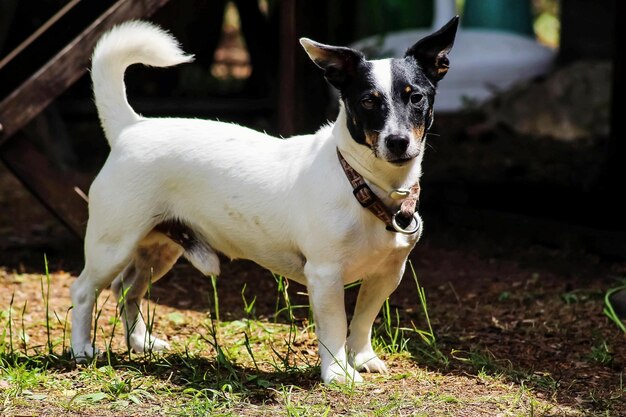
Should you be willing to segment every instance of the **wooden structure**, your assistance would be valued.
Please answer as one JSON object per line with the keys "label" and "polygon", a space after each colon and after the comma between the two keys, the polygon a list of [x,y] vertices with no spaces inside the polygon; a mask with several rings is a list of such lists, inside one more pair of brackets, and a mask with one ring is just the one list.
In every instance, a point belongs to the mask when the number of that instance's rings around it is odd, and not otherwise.
{"label": "wooden structure", "polygon": [[[83,31],[0,103],[0,158],[13,173],[56,217],[79,237],[84,236],[87,218],[87,208],[85,193],[92,179],[73,171],[63,171],[53,165],[47,156],[41,153],[31,141],[25,139],[22,129],[87,71],[91,54],[100,35],[116,24],[128,20],[149,17],[169,0],[116,0]],[[279,107],[284,107],[286,111],[280,111],[279,128],[285,135],[293,132],[294,51],[295,37],[295,0],[281,2],[280,19],[283,33],[280,59],[288,65],[281,65],[281,72],[285,75],[281,89],[281,102]],[[59,25],[68,24],[65,20],[82,7],[86,9],[95,5],[85,1],[72,0],[21,44],[0,61],[0,70],[22,55],[27,54],[31,45]]]}
{"label": "wooden structure", "polygon": [[[84,198],[78,190],[85,189],[89,181],[72,172],[62,172],[51,164],[47,157],[40,152],[31,142],[23,138],[20,131],[55,99],[82,76],[88,69],[90,57],[96,42],[102,33],[116,24],[131,19],[149,16],[169,0],[118,0],[107,10],[55,56],[0,103],[0,157],[6,165],[41,202],[78,236],[83,236],[87,218],[87,207]],[[79,4],[81,0],[74,0],[45,23],[42,28],[21,44],[1,62],[0,70],[12,59],[27,51],[28,47],[74,8]]]}

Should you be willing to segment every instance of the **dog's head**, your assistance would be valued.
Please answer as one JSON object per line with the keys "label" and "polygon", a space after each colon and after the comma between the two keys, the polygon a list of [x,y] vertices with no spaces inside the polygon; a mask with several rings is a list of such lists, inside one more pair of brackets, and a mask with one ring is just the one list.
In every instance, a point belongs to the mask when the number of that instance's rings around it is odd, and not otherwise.
{"label": "dog's head", "polygon": [[452,48],[458,25],[457,16],[438,31],[422,39],[408,49],[404,58],[368,61],[360,52],[350,48],[324,45],[302,37],[300,42],[314,63],[324,70],[325,79],[339,91],[346,113],[348,130],[355,141],[372,149],[375,156],[396,165],[402,165],[412,160],[420,154],[426,134],[433,121],[433,106],[437,83],[445,76],[449,66],[448,54]]}

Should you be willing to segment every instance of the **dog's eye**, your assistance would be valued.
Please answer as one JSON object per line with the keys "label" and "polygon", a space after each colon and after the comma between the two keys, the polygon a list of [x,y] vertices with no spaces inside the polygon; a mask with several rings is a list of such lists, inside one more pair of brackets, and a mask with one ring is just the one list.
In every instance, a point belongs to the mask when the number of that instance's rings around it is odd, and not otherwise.
{"label": "dog's eye", "polygon": [[369,97],[366,97],[362,99],[361,102],[362,107],[366,109],[367,110],[371,110],[375,108],[376,106],[376,102],[373,98]]}
{"label": "dog's eye", "polygon": [[415,93],[410,96],[410,102],[413,104],[417,104],[421,102],[423,98],[423,95],[418,93]]}

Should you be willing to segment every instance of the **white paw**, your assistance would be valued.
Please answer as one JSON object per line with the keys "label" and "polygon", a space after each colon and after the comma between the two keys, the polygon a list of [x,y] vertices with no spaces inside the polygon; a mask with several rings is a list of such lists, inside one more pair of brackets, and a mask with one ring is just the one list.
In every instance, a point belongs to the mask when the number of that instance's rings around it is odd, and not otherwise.
{"label": "white paw", "polygon": [[374,352],[370,351],[368,352],[363,352],[352,355],[350,355],[350,361],[352,366],[356,369],[363,372],[376,373],[387,374],[388,370],[386,365]]}
{"label": "white paw", "polygon": [[362,376],[351,366],[346,363],[341,364],[334,362],[326,368],[322,367],[322,381],[327,384],[334,383],[343,384],[360,383],[364,382]]}
{"label": "white paw", "polygon": [[134,335],[130,337],[130,346],[133,351],[137,353],[144,353],[149,351],[154,352],[160,352],[165,351],[170,349],[170,345],[165,341],[155,337],[149,335],[149,342],[145,336],[136,336]]}
{"label": "white paw", "polygon": [[97,357],[101,352],[90,343],[86,343],[78,346],[72,346],[72,357],[75,359],[76,363],[80,363],[82,364],[90,362],[93,358]]}
{"label": "white paw", "polygon": [[168,342],[159,338],[151,337],[152,342],[151,343],[151,347],[153,351],[159,352],[166,351],[170,349],[170,346]]}

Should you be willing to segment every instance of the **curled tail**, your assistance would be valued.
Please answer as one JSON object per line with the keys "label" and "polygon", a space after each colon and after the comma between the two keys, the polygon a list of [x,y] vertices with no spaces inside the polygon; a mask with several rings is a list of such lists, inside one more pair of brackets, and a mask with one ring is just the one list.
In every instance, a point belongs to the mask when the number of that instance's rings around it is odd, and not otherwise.
{"label": "curled tail", "polygon": [[138,21],[131,21],[119,25],[115,27],[101,37],[97,44],[92,57],[92,65],[91,74],[96,105],[101,123],[111,147],[118,136],[125,127],[141,119],[129,104],[126,95],[124,80],[124,73],[127,67],[133,64],[139,63],[150,66],[161,67],[167,67],[191,61],[193,56],[185,55],[174,37],[158,27],[146,22]]}

